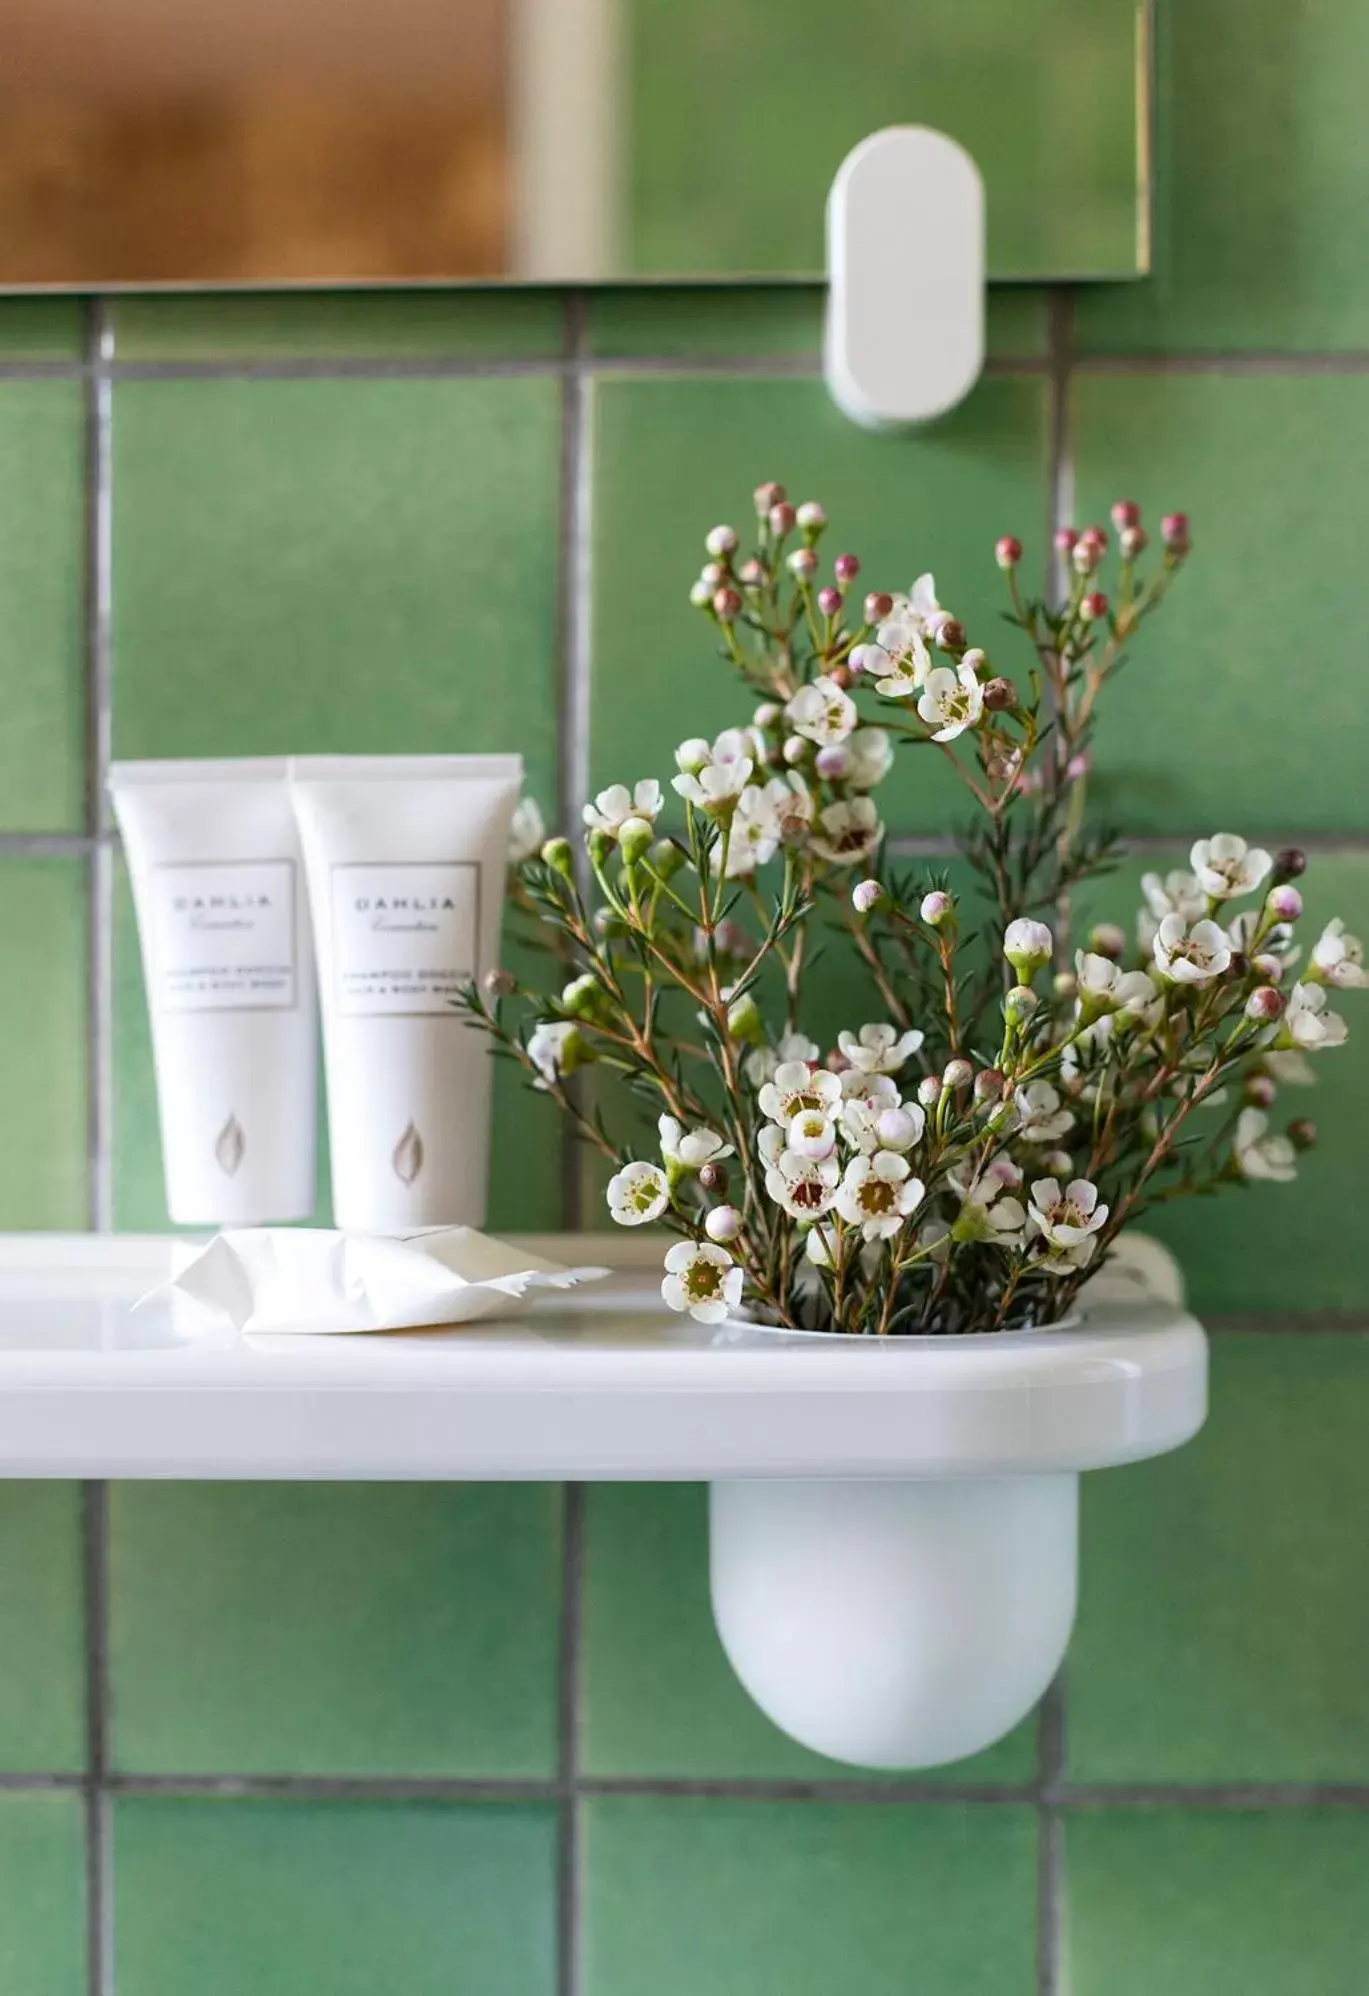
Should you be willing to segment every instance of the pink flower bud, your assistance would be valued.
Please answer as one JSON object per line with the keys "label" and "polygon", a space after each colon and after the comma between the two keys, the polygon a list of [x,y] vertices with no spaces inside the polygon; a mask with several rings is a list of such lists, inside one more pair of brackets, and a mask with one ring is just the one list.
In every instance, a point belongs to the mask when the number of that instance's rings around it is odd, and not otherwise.
{"label": "pink flower bud", "polygon": [[1290,884],[1282,883],[1271,889],[1267,897],[1266,905],[1272,914],[1280,921],[1296,921],[1303,913],[1303,899],[1299,890]]}
{"label": "pink flower bud", "polygon": [[1189,522],[1186,513],[1176,512],[1164,515],[1161,522],[1161,535],[1164,546],[1169,549],[1186,549],[1189,543]]}
{"label": "pink flower bud", "polygon": [[852,684],[855,676],[855,669],[848,663],[840,663],[830,668],[825,676],[842,690],[848,690]]}
{"label": "pink flower bud", "polygon": [[872,592],[866,596],[863,608],[865,621],[869,624],[875,625],[885,620],[891,613],[893,606],[893,599],[889,594],[881,592]]}
{"label": "pink flower bud", "polygon": [[1109,540],[1107,530],[1100,525],[1094,524],[1083,529],[1079,537],[1081,542],[1095,547],[1100,554],[1106,550]]}
{"label": "pink flower bud", "polygon": [[714,612],[721,621],[727,622],[733,620],[742,609],[742,599],[737,591],[729,587],[724,587],[717,590],[712,600]]}
{"label": "pink flower bud", "polygon": [[845,748],[839,745],[830,745],[819,748],[815,761],[816,774],[821,778],[830,781],[839,780],[845,776],[849,767],[849,757]]}
{"label": "pink flower bud", "polygon": [[1071,781],[1077,781],[1087,775],[1091,767],[1091,753],[1086,750],[1077,753],[1071,757],[1067,765],[1066,774]]}
{"label": "pink flower bud", "polygon": [[817,554],[812,548],[805,546],[795,550],[787,558],[787,566],[792,574],[800,578],[810,578],[816,571],[818,564]]}
{"label": "pink flower bud", "polygon": [[984,704],[989,710],[998,712],[1011,710],[1017,703],[1017,692],[1013,682],[1002,676],[994,676],[985,683],[983,689]]}
{"label": "pink flower bud", "polygon": [[1280,850],[1275,856],[1273,876],[1275,884],[1282,884],[1300,877],[1305,873],[1307,866],[1307,856],[1301,849],[1291,847]]}
{"label": "pink flower bud", "polygon": [[1071,526],[1064,526],[1055,531],[1052,538],[1054,547],[1059,553],[1068,555],[1072,552],[1079,538],[1078,530]]}
{"label": "pink flower bud", "polygon": [[1070,1153],[1061,1148],[1047,1153],[1043,1161],[1046,1170],[1060,1180],[1066,1180],[1071,1177],[1074,1167]]}
{"label": "pink flower bud", "polygon": [[900,1151],[911,1147],[918,1139],[918,1123],[908,1111],[901,1107],[893,1107],[880,1112],[876,1122],[876,1131],[882,1144]]}
{"label": "pink flower bud", "polygon": [[724,559],[731,556],[736,550],[739,544],[738,535],[732,527],[727,525],[719,525],[710,530],[704,543],[709,554],[714,557]]}
{"label": "pink flower bud", "polygon": [[1111,507],[1111,517],[1115,527],[1120,530],[1138,527],[1141,517],[1141,508],[1132,500],[1119,500]]}
{"label": "pink flower bud", "polygon": [[715,589],[724,583],[728,572],[725,566],[714,560],[705,564],[701,571],[700,580]]}
{"label": "pink flower bud", "polygon": [[974,1087],[974,1099],[978,1102],[996,1102],[1002,1097],[1006,1084],[1006,1079],[1002,1072],[994,1068],[983,1069],[975,1078]]}
{"label": "pink flower bud", "polygon": [[819,532],[827,525],[827,516],[825,510],[819,502],[803,502],[798,508],[796,516],[798,526],[806,532]]}
{"label": "pink flower bud", "polygon": [[1072,549],[1071,560],[1074,571],[1081,576],[1091,575],[1101,565],[1102,551],[1092,542],[1081,538]]}
{"label": "pink flower bud", "polygon": [[930,926],[937,927],[954,914],[954,900],[950,894],[942,890],[934,890],[922,898],[919,911],[921,920]]}
{"label": "pink flower bud", "polygon": [[1104,923],[1095,926],[1088,934],[1088,948],[1093,953],[1114,961],[1121,960],[1127,947],[1127,934],[1119,925]]}
{"label": "pink flower bud", "polygon": [[1264,983],[1277,985],[1281,983],[1285,972],[1285,966],[1282,960],[1271,953],[1259,953],[1250,959],[1250,970]]}
{"label": "pink flower bud", "polygon": [[1123,529],[1119,535],[1119,544],[1124,560],[1133,561],[1145,550],[1149,543],[1149,537],[1143,528],[1138,526]]}
{"label": "pink flower bud", "polygon": [[945,1089],[952,1090],[968,1085],[973,1078],[973,1068],[970,1061],[957,1057],[949,1062],[943,1072],[942,1082]]}
{"label": "pink flower bud", "polygon": [[757,706],[753,715],[753,724],[763,730],[768,730],[777,726],[782,716],[782,709],[778,703],[768,702]]}
{"label": "pink flower bud", "polygon": [[758,588],[764,585],[766,578],[766,572],[762,563],[753,557],[742,564],[738,572],[738,578],[746,588]]}
{"label": "pink flower bud", "polygon": [[860,572],[861,565],[859,560],[854,554],[844,553],[837,556],[834,565],[834,571],[838,581],[844,585],[853,581]]}
{"label": "pink flower bud", "polygon": [[496,968],[487,972],[481,980],[483,989],[487,997],[493,1000],[510,995],[517,989],[517,980],[511,972],[501,968]]}
{"label": "pink flower bud", "polygon": [[1263,985],[1256,988],[1247,1000],[1245,1009],[1247,1017],[1261,1023],[1269,1023],[1279,1018],[1285,1009],[1285,1002],[1280,992],[1271,985]]}
{"label": "pink flower bud", "polygon": [[939,649],[946,652],[958,652],[964,649],[967,635],[964,625],[957,619],[951,616],[943,616],[937,624],[934,635],[934,641]]}
{"label": "pink flower bud", "polygon": [[785,741],[782,748],[782,753],[785,763],[791,766],[796,766],[802,763],[808,755],[810,746],[804,738],[790,735]]}
{"label": "pink flower bud", "polygon": [[1094,591],[1084,595],[1081,604],[1081,613],[1087,620],[1096,621],[1106,616],[1108,609],[1108,598],[1104,593]]}
{"label": "pink flower bud", "polygon": [[771,532],[777,536],[782,538],[794,529],[796,518],[795,508],[786,501],[782,500],[770,507],[768,522]]}
{"label": "pink flower bud", "polygon": [[877,880],[867,878],[857,882],[852,891],[852,902],[857,912],[863,915],[871,912],[879,906],[885,898],[884,889]]}
{"label": "pink flower bud", "polygon": [[1271,1077],[1263,1073],[1254,1073],[1247,1077],[1244,1087],[1244,1094],[1247,1100],[1256,1106],[1267,1108],[1275,1101],[1277,1093],[1276,1084]]}
{"label": "pink flower bud", "polygon": [[1000,569],[1007,570],[1015,567],[1022,557],[1023,550],[1021,542],[1015,537],[1006,535],[999,538],[995,545],[995,559]]}
{"label": "pink flower bud", "polygon": [[705,1217],[704,1226],[709,1238],[716,1243],[723,1244],[735,1240],[742,1231],[742,1215],[735,1206],[722,1205],[710,1209]]}
{"label": "pink flower bud", "polygon": [[784,501],[786,496],[784,487],[777,482],[769,481],[758,485],[753,496],[758,517],[765,520],[773,509]]}
{"label": "pink flower bud", "polygon": [[939,1077],[930,1075],[919,1081],[917,1092],[918,1101],[925,1108],[932,1108],[939,1102],[942,1090],[942,1084]]}
{"label": "pink flower bud", "polygon": [[694,607],[701,608],[709,606],[712,600],[713,590],[709,583],[700,577],[691,587],[689,594],[689,600]]}
{"label": "pink flower bud", "polygon": [[836,587],[827,586],[818,591],[817,602],[818,608],[825,616],[834,617],[840,613],[843,601],[841,593]]}
{"label": "pink flower bud", "polygon": [[1314,1122],[1306,1118],[1296,1118],[1288,1124],[1286,1134],[1298,1151],[1305,1151],[1314,1147],[1317,1141],[1317,1128]]}

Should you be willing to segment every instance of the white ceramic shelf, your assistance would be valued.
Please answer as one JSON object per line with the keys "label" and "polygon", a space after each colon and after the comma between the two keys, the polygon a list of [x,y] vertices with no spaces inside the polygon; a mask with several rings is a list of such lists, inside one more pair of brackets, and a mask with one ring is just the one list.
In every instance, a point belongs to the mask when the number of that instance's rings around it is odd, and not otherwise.
{"label": "white ceramic shelf", "polygon": [[[1164,1263],[1129,1262],[1097,1283],[1079,1328],[998,1339],[842,1343],[749,1332],[713,1332],[665,1312],[635,1240],[536,1243],[581,1261],[614,1246],[640,1262],[603,1285],[534,1309],[518,1324],[419,1334],[206,1342],[179,1337],[167,1303],[130,1307],[168,1272],[173,1244],[169,1237],[0,1236],[0,1475],[205,1478],[470,1479],[980,1478],[1121,1463],[1176,1447],[1200,1427],[1205,1409],[1205,1347]],[[997,1349],[992,1369],[980,1364],[986,1341]]]}

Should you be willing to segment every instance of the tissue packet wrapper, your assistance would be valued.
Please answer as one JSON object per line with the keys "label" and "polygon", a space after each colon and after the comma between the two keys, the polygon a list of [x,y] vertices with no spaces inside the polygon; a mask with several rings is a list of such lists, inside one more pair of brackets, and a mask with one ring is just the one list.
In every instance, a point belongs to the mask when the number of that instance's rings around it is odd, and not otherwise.
{"label": "tissue packet wrapper", "polygon": [[567,1268],[466,1227],[448,1227],[388,1237],[299,1228],[226,1229],[184,1265],[160,1293],[170,1295],[183,1322],[189,1304],[192,1320],[246,1334],[337,1334],[394,1331],[464,1324],[517,1315],[530,1291],[566,1289],[606,1275],[604,1268]]}

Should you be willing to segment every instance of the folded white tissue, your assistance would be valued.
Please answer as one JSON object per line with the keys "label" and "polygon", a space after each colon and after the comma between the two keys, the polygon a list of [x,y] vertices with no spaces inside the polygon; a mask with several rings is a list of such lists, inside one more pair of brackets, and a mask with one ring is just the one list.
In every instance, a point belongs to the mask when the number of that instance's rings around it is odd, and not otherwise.
{"label": "folded white tissue", "polygon": [[467,1227],[430,1228],[399,1236],[374,1236],[315,1229],[273,1228],[224,1230],[156,1293],[192,1303],[201,1321],[245,1333],[331,1334],[394,1331],[455,1325],[518,1315],[530,1290],[564,1290],[607,1275],[602,1267],[566,1268]]}

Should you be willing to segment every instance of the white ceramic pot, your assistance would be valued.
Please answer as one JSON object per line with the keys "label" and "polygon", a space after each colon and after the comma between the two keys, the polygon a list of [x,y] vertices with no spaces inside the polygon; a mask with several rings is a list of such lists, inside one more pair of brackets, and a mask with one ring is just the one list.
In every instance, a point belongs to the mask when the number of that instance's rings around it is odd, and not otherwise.
{"label": "white ceramic pot", "polygon": [[959,1760],[992,1744],[1029,1713],[1061,1666],[1073,1624],[1077,1597],[1079,1476],[1082,1470],[1142,1459],[1177,1447],[1198,1431],[1206,1412],[1206,1342],[1198,1323],[1177,1308],[1178,1271],[1155,1243],[1139,1242],[1123,1264],[1094,1286],[1077,1328],[962,1338],[897,1338],[871,1357],[899,1370],[899,1393],[909,1393],[907,1472],[897,1478],[718,1481],[711,1485],[710,1557],[713,1609],[722,1642],[741,1682],[772,1720],[797,1741],[832,1758],[871,1767],[913,1769]]}

